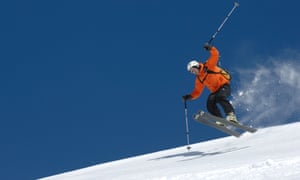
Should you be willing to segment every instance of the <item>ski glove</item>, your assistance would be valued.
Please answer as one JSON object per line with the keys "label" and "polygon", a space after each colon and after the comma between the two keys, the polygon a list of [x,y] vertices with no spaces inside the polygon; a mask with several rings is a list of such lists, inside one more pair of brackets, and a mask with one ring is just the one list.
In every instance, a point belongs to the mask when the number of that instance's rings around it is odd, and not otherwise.
{"label": "ski glove", "polygon": [[185,101],[193,99],[191,98],[193,97],[189,94],[182,96],[182,99]]}
{"label": "ski glove", "polygon": [[212,46],[207,42],[208,43],[205,43],[203,47],[205,47],[203,48],[207,50],[207,51],[211,50]]}

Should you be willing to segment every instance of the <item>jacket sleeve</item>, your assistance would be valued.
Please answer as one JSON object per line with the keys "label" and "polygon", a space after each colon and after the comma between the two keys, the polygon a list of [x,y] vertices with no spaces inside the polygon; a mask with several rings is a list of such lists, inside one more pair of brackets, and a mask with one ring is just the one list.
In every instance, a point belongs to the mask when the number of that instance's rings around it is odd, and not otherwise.
{"label": "jacket sleeve", "polygon": [[190,95],[191,95],[192,99],[193,100],[197,98],[201,95],[204,88],[204,85],[196,78],[195,82],[195,86],[193,91],[192,91]]}
{"label": "jacket sleeve", "polygon": [[219,58],[219,52],[217,48],[213,46],[210,51],[210,56],[206,62],[206,64],[208,67],[209,68],[213,68],[213,67],[217,66],[217,65]]}

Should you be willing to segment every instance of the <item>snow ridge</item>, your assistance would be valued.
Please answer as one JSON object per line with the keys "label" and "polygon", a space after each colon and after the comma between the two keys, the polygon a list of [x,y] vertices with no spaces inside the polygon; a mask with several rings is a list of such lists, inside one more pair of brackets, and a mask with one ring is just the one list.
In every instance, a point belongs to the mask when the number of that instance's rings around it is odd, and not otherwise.
{"label": "snow ridge", "polygon": [[293,180],[300,179],[300,122],[272,127],[257,130],[256,134],[244,133],[241,138],[227,137],[204,142],[191,145],[192,149],[188,152],[185,146],[144,155],[97,165],[82,169],[44,178],[41,180],[93,180],[97,179],[106,180],[139,180],[143,179],[150,180],[217,180],[257,180],[263,179],[288,180]]}

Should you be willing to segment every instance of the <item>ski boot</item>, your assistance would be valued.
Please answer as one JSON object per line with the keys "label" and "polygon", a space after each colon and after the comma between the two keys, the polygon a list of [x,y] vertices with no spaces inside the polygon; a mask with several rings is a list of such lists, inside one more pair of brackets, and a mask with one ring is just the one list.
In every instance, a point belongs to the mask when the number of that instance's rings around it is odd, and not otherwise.
{"label": "ski boot", "polygon": [[239,123],[235,114],[233,113],[235,112],[231,112],[227,114],[226,119],[226,120],[231,122],[239,124],[237,123]]}

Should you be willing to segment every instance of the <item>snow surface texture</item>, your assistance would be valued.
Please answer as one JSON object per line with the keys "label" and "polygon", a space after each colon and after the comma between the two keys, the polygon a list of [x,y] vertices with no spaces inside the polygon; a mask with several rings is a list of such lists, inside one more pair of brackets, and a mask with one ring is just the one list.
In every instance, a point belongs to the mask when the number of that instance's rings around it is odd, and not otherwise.
{"label": "snow surface texture", "polygon": [[186,147],[181,147],[121,160],[110,162],[42,179],[43,180],[139,180],[270,180],[300,180],[300,122],[296,123],[260,129],[254,134],[245,133],[241,138],[229,137],[209,141],[191,145],[192,148],[189,152]]}

